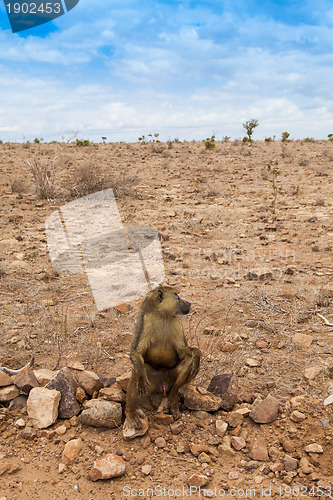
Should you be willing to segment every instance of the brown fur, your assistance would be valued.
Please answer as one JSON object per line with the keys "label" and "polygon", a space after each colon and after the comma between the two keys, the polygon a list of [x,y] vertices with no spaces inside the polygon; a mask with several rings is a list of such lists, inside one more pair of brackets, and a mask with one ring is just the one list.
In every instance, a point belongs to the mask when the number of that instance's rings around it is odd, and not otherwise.
{"label": "brown fur", "polygon": [[178,404],[178,391],[181,386],[191,381],[198,374],[201,354],[198,348],[189,347],[186,340],[179,315],[188,314],[191,304],[178,296],[178,289],[162,286],[155,289],[147,295],[141,306],[132,341],[130,355],[133,365],[132,376],[128,386],[125,413],[130,425],[136,428],[141,428],[141,422],[135,410],[138,394],[143,395],[148,393],[158,392],[167,396],[170,410],[176,419],[180,416]]}

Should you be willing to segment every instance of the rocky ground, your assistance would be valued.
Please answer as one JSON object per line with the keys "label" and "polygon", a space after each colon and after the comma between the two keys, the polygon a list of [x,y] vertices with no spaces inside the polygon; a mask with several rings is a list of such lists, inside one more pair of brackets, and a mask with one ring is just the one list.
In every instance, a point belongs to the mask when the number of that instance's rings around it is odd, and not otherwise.
{"label": "rocky ground", "polygon": [[[80,417],[85,398],[95,401],[99,389],[88,395],[80,389],[76,394],[80,406],[76,417],[59,418],[46,428],[39,428],[25,409],[8,410],[20,390],[11,379],[0,383],[0,499],[94,499],[150,496],[152,488],[171,498],[181,498],[191,491],[193,498],[199,498],[199,485],[211,496],[230,497],[333,498],[332,392],[333,378],[332,346],[333,332],[333,246],[332,203],[333,143],[328,141],[299,141],[244,144],[238,141],[216,144],[216,150],[206,151],[203,143],[105,144],[78,147],[73,144],[0,144],[1,233],[0,238],[0,365],[15,369],[23,367],[33,355],[35,374],[46,369],[54,373],[67,366],[72,374],[92,370],[106,387],[131,368],[128,352],[140,299],[128,305],[97,312],[86,275],[56,274],[50,263],[44,226],[46,217],[66,202],[89,193],[112,187],[124,225],[146,225],[157,229],[163,250],[167,284],[179,286],[182,297],[192,303],[191,313],[183,321],[188,342],[199,347],[204,355],[196,383],[198,390],[193,406],[184,392],[180,397],[182,413],[180,424],[156,416],[155,409],[143,409],[150,421],[147,435],[127,441],[123,439],[121,420],[112,428],[89,426]],[[202,402],[212,395],[206,392],[213,376],[232,373],[239,384],[233,409],[213,409]],[[94,462],[110,454],[116,463],[120,477],[95,481]],[[38,385],[47,383],[40,377]]]}

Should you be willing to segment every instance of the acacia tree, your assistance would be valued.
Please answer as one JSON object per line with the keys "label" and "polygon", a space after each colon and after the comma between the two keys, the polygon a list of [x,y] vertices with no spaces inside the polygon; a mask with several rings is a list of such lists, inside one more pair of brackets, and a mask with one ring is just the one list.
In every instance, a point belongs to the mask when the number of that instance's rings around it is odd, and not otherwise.
{"label": "acacia tree", "polygon": [[248,137],[249,142],[252,142],[252,136],[254,129],[255,128],[259,125],[258,120],[254,119],[253,119],[246,121],[243,125],[243,127],[245,130]]}

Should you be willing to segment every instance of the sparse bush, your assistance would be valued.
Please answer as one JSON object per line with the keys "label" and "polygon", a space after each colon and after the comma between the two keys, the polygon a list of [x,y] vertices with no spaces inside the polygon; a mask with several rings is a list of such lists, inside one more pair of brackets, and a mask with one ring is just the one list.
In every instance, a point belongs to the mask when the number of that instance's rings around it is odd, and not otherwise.
{"label": "sparse bush", "polygon": [[76,139],[76,144],[78,147],[89,146],[91,145],[91,142],[90,141],[86,139],[87,140],[83,139]]}
{"label": "sparse bush", "polygon": [[41,199],[46,199],[50,201],[53,197],[55,193],[55,172],[57,164],[57,156],[54,157],[52,161],[48,161],[42,160],[41,156],[35,155],[31,161],[25,161],[29,166],[35,182],[36,188],[37,193]]}
{"label": "sparse bush", "polygon": [[105,136],[101,137],[101,138],[104,144],[106,142],[107,138],[108,137]]}
{"label": "sparse bush", "polygon": [[11,189],[12,193],[18,193],[18,194],[22,193],[26,191],[26,184],[24,179],[17,177],[15,177],[11,179]]}
{"label": "sparse bush", "polygon": [[304,142],[306,142],[310,143],[315,142],[314,138],[306,137],[305,139],[304,137]]}
{"label": "sparse bush", "polygon": [[206,140],[205,143],[205,149],[208,150],[215,150],[216,148],[216,144],[213,142],[209,140]]}
{"label": "sparse bush", "polygon": [[230,136],[224,136],[223,138],[222,136],[222,141],[225,142],[229,142],[231,138]]}
{"label": "sparse bush", "polygon": [[[247,136],[249,142],[252,142],[252,137],[254,129],[259,125],[258,120],[254,119],[252,119],[247,121],[243,124],[243,128],[245,129]],[[245,142],[244,140],[243,138],[243,142]]]}
{"label": "sparse bush", "polygon": [[266,137],[265,140],[265,142],[272,142],[272,138],[270,137]]}
{"label": "sparse bush", "polygon": [[282,135],[282,142],[286,142],[288,139],[290,135],[291,134],[287,132],[283,132]]}
{"label": "sparse bush", "polygon": [[333,143],[333,134],[331,133],[327,135],[329,136],[328,137],[329,141],[332,141]]}

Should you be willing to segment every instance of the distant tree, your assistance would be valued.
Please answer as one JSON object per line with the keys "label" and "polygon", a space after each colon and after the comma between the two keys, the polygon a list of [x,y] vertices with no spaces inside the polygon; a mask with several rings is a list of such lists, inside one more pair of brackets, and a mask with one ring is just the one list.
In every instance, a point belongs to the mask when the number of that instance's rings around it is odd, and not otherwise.
{"label": "distant tree", "polygon": [[259,125],[258,120],[254,119],[253,119],[246,121],[243,125],[243,127],[245,130],[248,137],[249,142],[252,142],[252,135],[255,128]]}
{"label": "distant tree", "polygon": [[288,139],[290,135],[291,134],[287,132],[283,132],[282,135],[282,142],[286,142]]}

